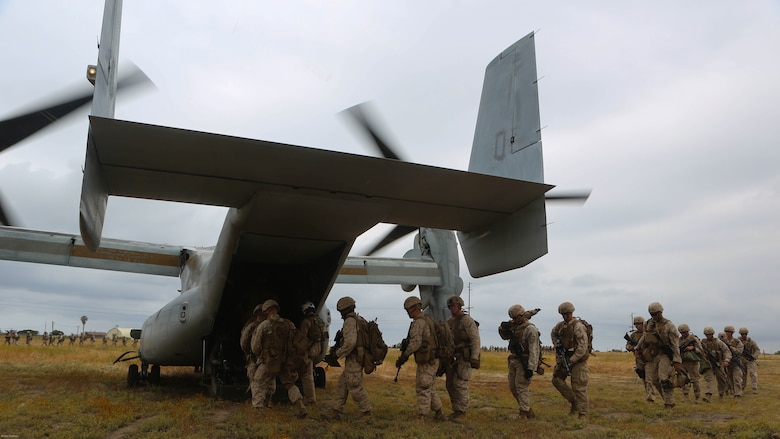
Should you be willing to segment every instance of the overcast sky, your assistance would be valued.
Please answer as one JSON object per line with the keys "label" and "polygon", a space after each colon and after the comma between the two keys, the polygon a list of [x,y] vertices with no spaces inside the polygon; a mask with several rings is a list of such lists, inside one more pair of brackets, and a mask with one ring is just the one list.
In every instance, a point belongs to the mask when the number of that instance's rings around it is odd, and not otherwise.
{"label": "overcast sky", "polygon": [[[520,270],[474,280],[461,261],[465,297],[480,324],[483,345],[502,345],[496,328],[514,302],[543,311],[533,318],[546,345],[561,301],[574,302],[576,313],[594,324],[596,349],[621,348],[632,314],[647,316],[647,304],[660,300],[674,324],[688,323],[700,337],[704,326],[747,326],[763,351],[780,351],[775,315],[780,307],[780,144],[780,7],[776,1],[537,2],[523,1],[268,2],[255,0],[214,2],[134,0],[124,3],[120,62],[133,61],[154,81],[157,91],[120,97],[115,116],[122,119],[363,154],[374,153],[338,112],[359,102],[370,100],[406,157],[415,162],[458,169],[467,167],[485,67],[501,50],[535,30],[546,181],[562,190],[593,189],[586,205],[548,205],[549,254]],[[0,329],[58,329],[73,333],[87,314],[87,329],[104,331],[114,326],[139,328],[145,319],[178,293],[179,279],[0,261]],[[3,67],[0,71],[0,118],[10,117],[65,90],[90,88],[84,77],[87,64],[95,64],[104,1],[0,1],[0,33]],[[86,109],[0,155],[0,192],[23,227],[78,234],[78,205],[87,126]],[[191,246],[215,244],[226,209],[110,198],[104,237]],[[401,304],[407,295],[398,286],[335,286],[326,304],[332,309],[343,294],[355,297],[359,314],[378,319],[389,343],[399,342],[410,324]],[[366,252],[384,228],[361,236],[351,254]],[[410,236],[381,253],[398,258],[413,244]]]}

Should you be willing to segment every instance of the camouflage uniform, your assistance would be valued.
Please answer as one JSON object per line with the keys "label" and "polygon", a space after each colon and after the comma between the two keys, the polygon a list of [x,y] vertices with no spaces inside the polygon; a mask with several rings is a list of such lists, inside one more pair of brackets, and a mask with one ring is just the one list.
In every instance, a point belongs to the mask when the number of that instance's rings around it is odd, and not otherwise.
{"label": "camouflage uniform", "polygon": [[[587,363],[589,355],[589,346],[587,330],[584,324],[578,319],[572,317],[571,320],[558,322],[551,331],[551,337],[553,346],[561,345],[565,351],[570,365],[571,375],[571,387],[566,383],[567,373],[562,362],[558,359],[552,380],[552,384],[571,405],[570,415],[577,413],[581,417],[587,416],[589,405],[587,387],[589,380],[589,371]],[[559,314],[562,307],[566,304],[570,305],[573,313],[573,305],[566,302],[559,307]]]}
{"label": "camouflage uniform", "polygon": [[332,409],[332,413],[337,416],[342,413],[348,397],[350,394],[357,405],[360,412],[364,414],[369,414],[372,408],[366,391],[363,385],[363,368],[362,347],[357,347],[358,335],[357,319],[362,318],[352,311],[345,315],[342,329],[343,343],[335,353],[336,358],[345,358],[345,366],[336,386]]}
{"label": "camouflage uniform", "polygon": [[[286,357],[281,359],[281,367],[276,361],[269,358],[271,341],[273,336],[273,327],[280,321],[287,325],[291,333],[295,331],[295,327],[293,323],[273,313],[257,326],[252,337],[251,344],[252,352],[258,359],[258,364],[253,379],[257,382],[253,388],[257,390],[259,396],[270,395],[277,375],[281,383],[287,391],[288,397],[291,403],[299,407],[299,417],[306,417],[306,412],[301,393],[295,383],[297,376],[288,369]],[[255,405],[260,410],[262,406]],[[253,406],[255,399],[253,394]]]}
{"label": "camouflage uniform", "polygon": [[[641,350],[635,357],[635,369],[640,379],[642,379],[645,390],[645,399],[649,402],[654,402],[656,398],[656,393],[655,388],[651,380],[648,379],[645,368],[645,362]],[[632,342],[627,341],[626,346],[626,350],[629,352],[635,352],[639,341],[644,334],[644,319],[641,317],[634,317],[635,325],[642,325],[628,335]]]}
{"label": "camouflage uniform", "polygon": [[742,394],[743,382],[743,372],[741,362],[745,360],[742,357],[744,346],[738,338],[733,338],[733,327],[727,326],[724,332],[726,332],[726,338],[724,342],[729,348],[732,354],[732,361],[728,364],[727,371],[727,375],[730,382],[732,391],[735,398],[740,398]]}
{"label": "camouflage uniform", "polygon": [[316,404],[316,397],[313,370],[313,360],[320,357],[322,347],[320,337],[321,336],[320,325],[317,321],[319,318],[316,314],[310,313],[301,322],[294,339],[294,344],[296,347],[306,345],[305,354],[297,366],[296,369],[301,381],[306,404]]}
{"label": "camouflage uniform", "polygon": [[[681,368],[682,362],[679,349],[679,341],[680,335],[675,325],[669,320],[661,316],[662,308],[658,311],[654,311],[651,303],[650,312],[654,313],[658,312],[658,318],[654,317],[646,322],[644,335],[640,340],[637,347],[643,354],[646,361],[646,374],[663,398],[666,408],[674,407],[674,389],[671,380],[676,368]],[[678,365],[673,367],[673,363]]]}
{"label": "camouflage uniform", "polygon": [[434,334],[432,334],[432,329],[424,315],[421,311],[413,320],[408,331],[408,345],[405,351],[400,354],[403,362],[414,353],[416,367],[416,388],[417,410],[418,417],[425,417],[431,409],[439,416],[441,412],[442,402],[435,389],[436,374],[439,367],[439,361],[435,356]]}
{"label": "camouflage uniform", "polygon": [[508,325],[499,326],[499,334],[502,339],[510,340],[509,349],[511,353],[508,358],[508,380],[510,390],[518,405],[521,418],[531,418],[535,417],[531,408],[529,387],[534,373],[539,366],[540,346],[539,331],[530,321],[524,318],[519,325],[515,319]]}
{"label": "camouflage uniform", "polygon": [[481,342],[477,325],[473,318],[465,314],[451,316],[447,322],[453,334],[455,346],[455,363],[446,372],[446,386],[454,413],[458,415],[466,412],[469,405],[469,382],[472,375],[472,366],[479,366]]}
{"label": "camouflage uniform", "polygon": [[701,395],[700,382],[700,370],[703,359],[704,352],[700,340],[695,335],[691,333],[687,325],[681,325],[677,328],[681,334],[679,341],[680,350],[682,362],[682,368],[688,375],[690,379],[690,383],[684,385],[681,389],[684,397],[688,397],[690,387],[693,387],[695,400],[699,400]]}
{"label": "camouflage uniform", "polygon": [[707,403],[715,391],[715,381],[717,381],[718,394],[722,398],[728,387],[724,366],[732,361],[732,356],[730,351],[723,341],[713,336],[714,332],[711,327],[704,328],[705,339],[701,340],[702,349],[711,366],[703,372],[705,384],[705,395],[703,399]]}
{"label": "camouflage uniform", "polygon": [[246,357],[246,363],[247,376],[249,380],[249,385],[252,397],[252,405],[257,408],[262,408],[270,399],[276,389],[275,379],[268,394],[262,394],[258,381],[254,380],[254,376],[257,370],[257,363],[258,359],[252,351],[252,338],[256,329],[265,318],[258,308],[262,305],[258,305],[253,315],[247,322],[242,329],[240,337],[240,346]]}
{"label": "camouflage uniform", "polygon": [[742,342],[744,347],[742,359],[743,363],[743,371],[744,373],[742,386],[743,392],[745,388],[749,377],[752,384],[752,388],[753,392],[757,392],[757,385],[758,381],[756,357],[760,354],[760,349],[755,341],[751,338],[747,336],[748,332],[747,328],[740,328],[740,336],[739,340]]}

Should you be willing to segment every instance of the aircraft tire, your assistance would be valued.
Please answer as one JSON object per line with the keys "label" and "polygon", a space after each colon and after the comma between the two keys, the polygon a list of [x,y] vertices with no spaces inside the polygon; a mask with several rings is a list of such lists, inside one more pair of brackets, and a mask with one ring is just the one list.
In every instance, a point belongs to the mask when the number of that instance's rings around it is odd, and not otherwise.
{"label": "aircraft tire", "polygon": [[159,385],[161,381],[160,370],[160,366],[156,364],[152,365],[148,378],[150,384],[155,385]]}
{"label": "aircraft tire", "polygon": [[140,383],[140,377],[139,368],[137,364],[133,364],[129,366],[128,370],[127,383],[129,388],[135,387]]}

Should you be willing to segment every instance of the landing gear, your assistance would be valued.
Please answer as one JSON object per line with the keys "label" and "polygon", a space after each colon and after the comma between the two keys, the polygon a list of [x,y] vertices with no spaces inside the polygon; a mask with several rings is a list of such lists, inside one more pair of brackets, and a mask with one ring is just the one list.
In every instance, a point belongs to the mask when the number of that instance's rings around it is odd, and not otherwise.
{"label": "landing gear", "polygon": [[148,382],[151,384],[156,386],[160,384],[161,380],[160,373],[160,366],[155,364],[156,365],[152,365],[150,373],[148,375]]}
{"label": "landing gear", "polygon": [[133,364],[129,366],[127,380],[127,384],[129,388],[136,387],[140,382],[141,376],[139,372],[139,368],[137,364]]}

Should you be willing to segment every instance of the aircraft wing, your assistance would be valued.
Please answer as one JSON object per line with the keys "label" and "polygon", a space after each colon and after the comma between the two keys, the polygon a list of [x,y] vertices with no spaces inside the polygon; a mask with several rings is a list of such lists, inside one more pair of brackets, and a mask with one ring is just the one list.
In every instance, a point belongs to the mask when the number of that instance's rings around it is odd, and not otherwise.
{"label": "aircraft wing", "polygon": [[[178,277],[189,252],[209,253],[211,248],[189,249],[184,247],[114,239],[103,239],[100,248],[95,253],[88,249],[78,235],[30,230],[0,226],[0,260],[18,261],[127,272]],[[440,269],[431,258],[402,258],[348,257],[341,269],[336,282],[350,284],[384,284],[441,285]]]}
{"label": "aircraft wing", "polygon": [[[90,125],[100,171],[104,179],[106,194],[122,196],[242,208],[259,194],[263,194],[263,211],[275,210],[274,200],[281,200],[279,207],[286,206],[290,198],[317,199],[312,208],[329,199],[349,200],[350,210],[342,215],[368,216],[378,222],[424,226],[453,230],[470,231],[513,214],[555,186],[477,173],[453,170],[386,159],[139,123],[91,116]],[[310,218],[317,218],[316,210],[310,212]],[[330,236],[315,236],[326,239]]]}

